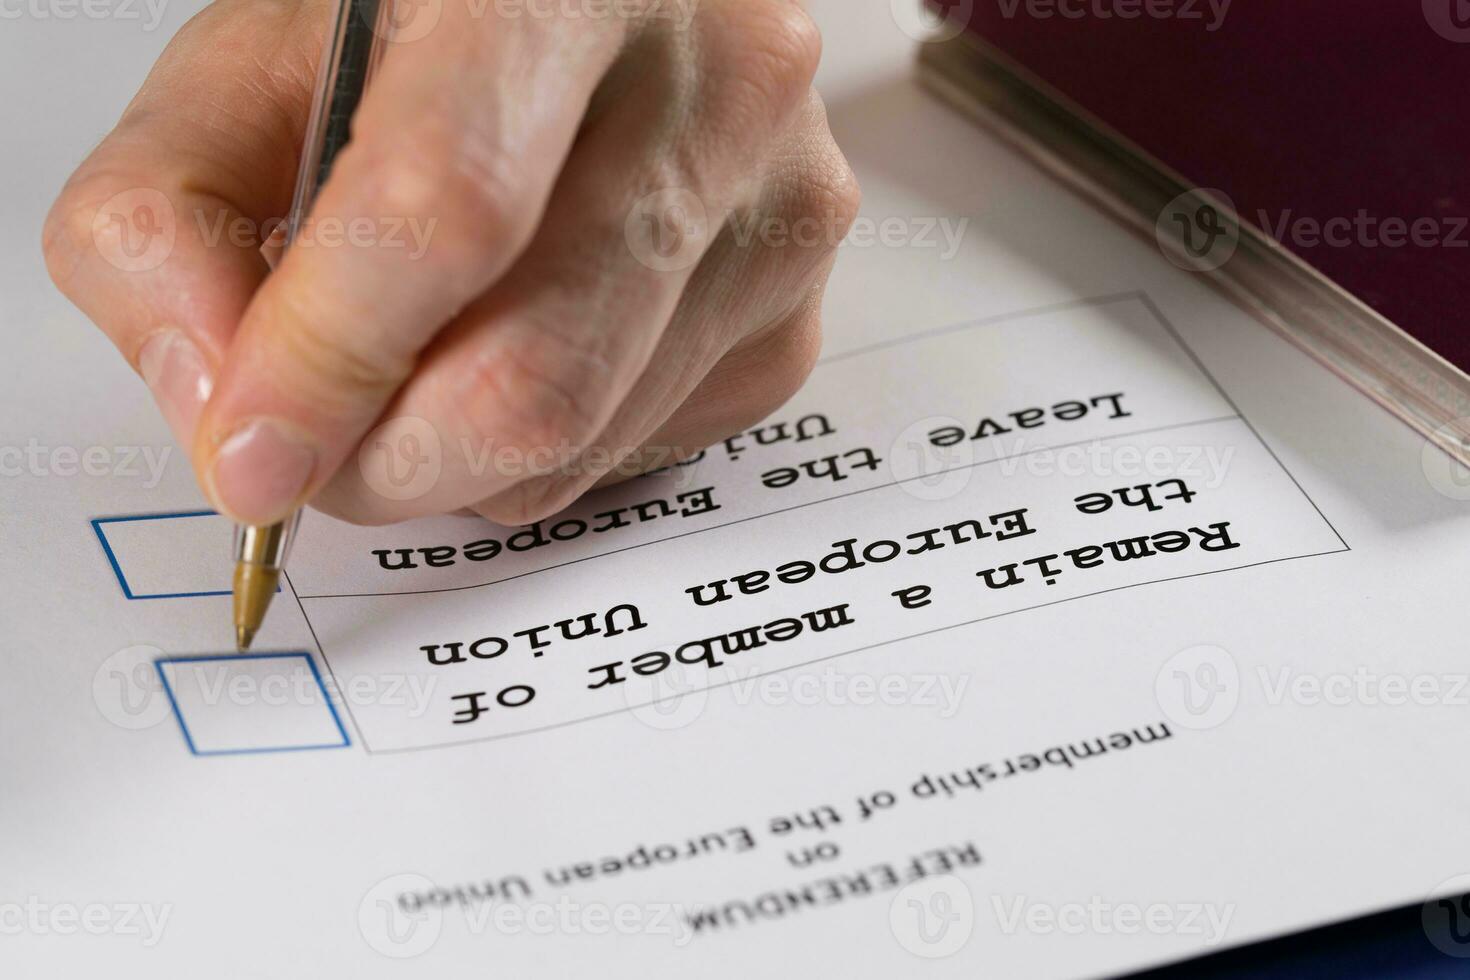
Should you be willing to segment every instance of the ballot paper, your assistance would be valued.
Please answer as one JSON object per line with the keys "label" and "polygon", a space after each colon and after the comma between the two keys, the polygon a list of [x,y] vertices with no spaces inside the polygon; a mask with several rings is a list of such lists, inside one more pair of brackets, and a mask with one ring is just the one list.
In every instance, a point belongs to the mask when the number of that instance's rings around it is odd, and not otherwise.
{"label": "ballot paper", "polygon": [[[913,43],[878,5],[860,15],[838,2],[812,4],[830,39],[823,83],[834,128],[864,183],[867,202],[830,287],[824,356],[804,389],[761,425],[524,528],[453,515],[370,529],[307,513],[272,614],[250,655],[232,651],[229,524],[209,510],[142,388],[105,342],[46,285],[29,235],[5,228],[0,307],[16,359],[0,421],[4,666],[0,698],[0,973],[8,977],[768,976],[1082,978],[1139,970],[1396,905],[1424,903],[1426,935],[1450,956],[1469,954],[1441,897],[1470,891],[1463,750],[1469,696],[1463,613],[1470,572],[1470,477],[1355,391],[916,90],[907,67]],[[412,418],[391,423],[355,464],[381,493],[421,494],[445,464],[495,466],[494,447],[449,443]],[[118,106],[98,106],[16,168],[50,188]],[[144,36],[100,54],[105,70],[136,77],[162,40]],[[8,187],[19,213],[39,219],[42,202]],[[80,81],[52,74],[58,100]]]}

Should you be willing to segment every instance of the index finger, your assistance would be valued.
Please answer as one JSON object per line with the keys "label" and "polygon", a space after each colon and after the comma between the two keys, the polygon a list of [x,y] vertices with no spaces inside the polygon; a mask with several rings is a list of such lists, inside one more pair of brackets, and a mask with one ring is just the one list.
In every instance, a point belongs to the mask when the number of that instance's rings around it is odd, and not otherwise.
{"label": "index finger", "polygon": [[490,22],[473,16],[473,5],[445,5],[441,21],[424,38],[391,47],[354,120],[353,141],[340,155],[299,236],[251,304],[233,341],[195,442],[195,466],[217,508],[244,523],[278,522],[311,497],[333,475],[414,368],[417,357],[439,329],[505,272],[530,241],[591,98],[622,39],[612,24],[533,19]]}

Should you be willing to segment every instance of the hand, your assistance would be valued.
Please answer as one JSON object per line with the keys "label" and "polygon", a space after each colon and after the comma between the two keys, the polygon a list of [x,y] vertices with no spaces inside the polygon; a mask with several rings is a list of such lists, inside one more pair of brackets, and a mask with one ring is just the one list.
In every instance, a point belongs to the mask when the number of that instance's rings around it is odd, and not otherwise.
{"label": "hand", "polygon": [[[821,47],[817,30],[794,0],[395,0],[395,32],[337,163],[295,245],[282,257],[268,233],[288,211],[330,6],[323,0],[219,0],[179,32],[113,131],[70,179],[48,218],[44,245],[51,276],[145,378],[216,507],[242,523],[272,523],[306,502],[356,523],[383,523],[468,507],[502,524],[528,523],[558,511],[596,484],[667,464],[762,420],[800,387],[819,349],[819,305],[835,252],[858,207],[858,190],[811,85]],[[433,484],[406,495],[376,479],[383,451],[408,434],[412,452],[438,451],[443,467]]]}

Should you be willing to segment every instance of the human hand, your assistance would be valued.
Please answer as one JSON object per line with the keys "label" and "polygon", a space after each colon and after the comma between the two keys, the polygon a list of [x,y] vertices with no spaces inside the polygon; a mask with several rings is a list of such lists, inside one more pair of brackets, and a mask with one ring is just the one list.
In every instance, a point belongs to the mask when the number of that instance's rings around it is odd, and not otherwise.
{"label": "human hand", "polygon": [[[241,523],[272,524],[306,502],[356,523],[385,523],[468,507],[503,524],[528,523],[560,510],[596,483],[670,463],[765,418],[802,384],[820,347],[820,301],[837,247],[858,207],[858,190],[811,86],[821,46],[814,26],[795,0],[417,0],[396,0],[397,29],[354,121],[354,129],[294,246],[282,257],[264,233],[287,212],[331,5],[323,0],[218,0],[178,33],[117,125],[67,183],[48,219],[44,245],[51,276],[144,376],[215,506]],[[436,439],[443,456],[439,478],[416,494],[384,493],[369,464],[384,435],[391,441],[404,427]]]}

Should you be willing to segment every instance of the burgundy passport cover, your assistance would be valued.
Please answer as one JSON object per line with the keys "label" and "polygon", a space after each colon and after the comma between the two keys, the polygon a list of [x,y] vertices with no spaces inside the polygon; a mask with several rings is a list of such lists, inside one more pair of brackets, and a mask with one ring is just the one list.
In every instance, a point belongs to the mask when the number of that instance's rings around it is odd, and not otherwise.
{"label": "burgundy passport cover", "polygon": [[1470,370],[1470,47],[1470,0],[1041,0],[933,0],[952,14],[968,12],[971,30],[1197,185],[1226,191],[1241,215],[1460,368]]}

